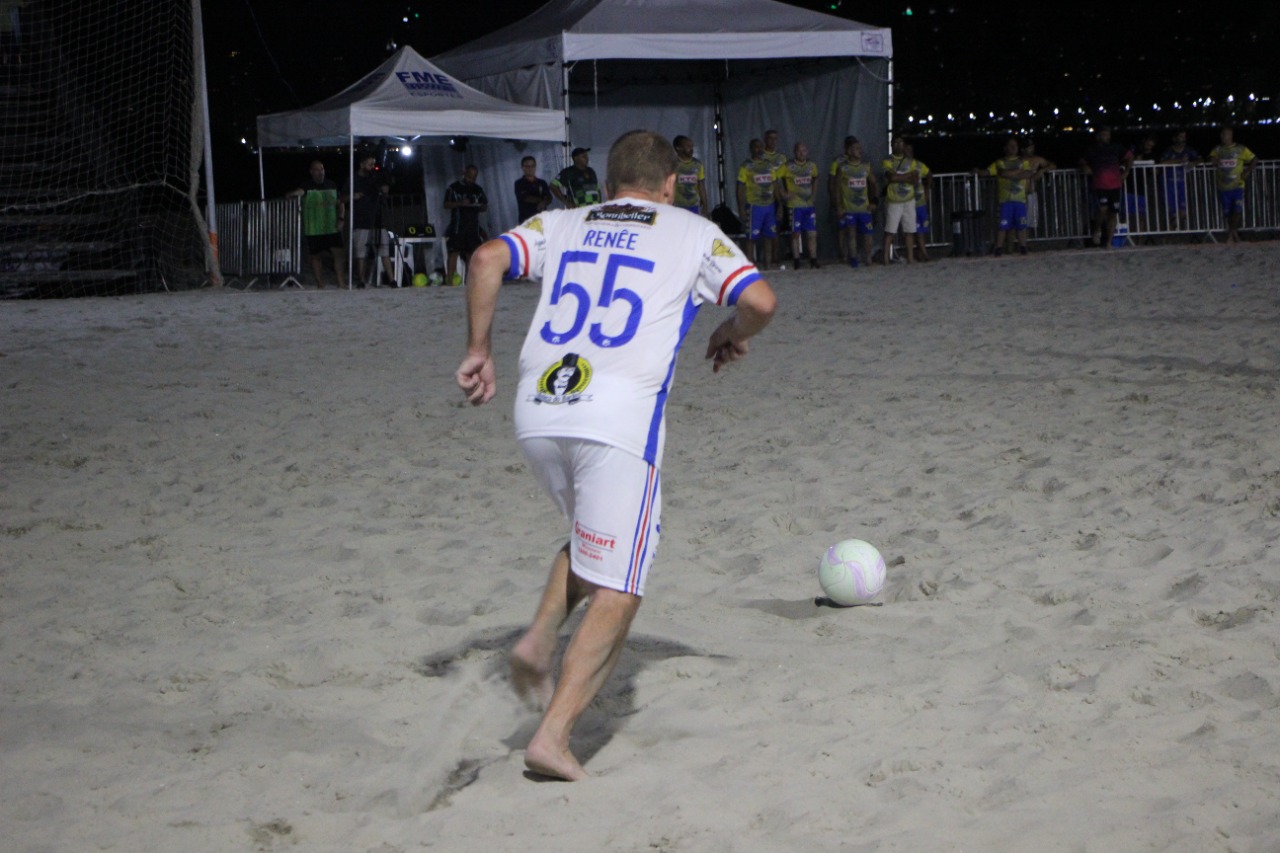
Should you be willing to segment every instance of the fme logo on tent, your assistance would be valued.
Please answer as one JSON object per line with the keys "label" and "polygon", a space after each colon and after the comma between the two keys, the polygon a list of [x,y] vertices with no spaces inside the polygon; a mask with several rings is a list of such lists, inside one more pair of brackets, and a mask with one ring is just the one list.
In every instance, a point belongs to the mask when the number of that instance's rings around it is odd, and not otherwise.
{"label": "fme logo on tent", "polygon": [[461,94],[457,90],[452,81],[447,75],[427,72],[411,71],[396,72],[396,76],[412,96],[425,96],[436,95],[461,98]]}

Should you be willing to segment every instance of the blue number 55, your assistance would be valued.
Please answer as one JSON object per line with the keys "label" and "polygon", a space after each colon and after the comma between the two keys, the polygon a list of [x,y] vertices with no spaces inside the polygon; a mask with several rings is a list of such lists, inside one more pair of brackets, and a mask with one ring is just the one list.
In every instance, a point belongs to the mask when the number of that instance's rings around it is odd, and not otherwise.
{"label": "blue number 55", "polygon": [[[594,304],[606,310],[617,300],[621,300],[630,306],[623,329],[618,335],[605,335],[600,322],[592,323],[588,330],[589,339],[598,346],[608,348],[624,345],[634,337],[643,313],[643,299],[633,290],[615,285],[619,271],[625,268],[652,274],[654,267],[653,262],[626,255],[610,254],[606,256],[604,275],[599,294]],[[550,305],[558,305],[562,298],[572,297],[576,302],[572,325],[563,331],[554,329],[548,320],[539,331],[543,340],[552,344],[566,343],[579,335],[585,326],[592,299],[586,287],[577,282],[565,280],[570,264],[599,264],[600,256],[596,252],[575,251],[562,253],[550,297]]]}

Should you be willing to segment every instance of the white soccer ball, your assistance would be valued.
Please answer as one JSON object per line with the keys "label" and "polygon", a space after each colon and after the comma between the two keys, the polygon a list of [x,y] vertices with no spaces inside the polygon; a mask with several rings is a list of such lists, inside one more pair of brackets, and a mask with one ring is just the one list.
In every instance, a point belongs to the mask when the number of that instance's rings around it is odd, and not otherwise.
{"label": "white soccer ball", "polygon": [[886,577],[886,567],[883,557],[875,547],[864,541],[856,539],[848,539],[831,546],[821,558],[818,572],[820,585],[825,594],[837,605],[850,606],[869,603],[876,598],[883,589]]}
{"label": "white soccer ball", "polygon": [[428,276],[428,281],[431,286],[439,286],[443,284],[443,277],[440,273],[434,272]]}

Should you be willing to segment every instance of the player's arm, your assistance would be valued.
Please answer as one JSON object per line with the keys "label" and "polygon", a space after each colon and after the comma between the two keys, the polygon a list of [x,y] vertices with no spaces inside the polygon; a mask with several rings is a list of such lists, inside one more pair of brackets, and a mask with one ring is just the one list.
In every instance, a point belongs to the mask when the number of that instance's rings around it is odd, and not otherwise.
{"label": "player's arm", "polygon": [[776,309],[776,296],[763,277],[748,285],[737,298],[733,315],[720,324],[710,337],[705,358],[713,360],[713,372],[717,372],[724,366],[745,357],[748,352],[748,341],[768,325]]}
{"label": "player's arm", "polygon": [[705,218],[709,218],[711,214],[708,195],[706,190],[705,179],[698,181],[697,186],[701,215]]}
{"label": "player's arm", "polygon": [[[745,184],[741,173],[736,186],[736,197],[740,214],[746,214],[747,208],[745,188]],[[749,221],[746,226],[750,227]]]}
{"label": "player's arm", "polygon": [[491,354],[491,329],[497,301],[504,275],[510,264],[510,250],[504,241],[497,239],[484,242],[472,255],[467,271],[467,312],[468,334],[466,354],[454,377],[472,405],[480,405],[492,399],[496,392],[496,373]]}

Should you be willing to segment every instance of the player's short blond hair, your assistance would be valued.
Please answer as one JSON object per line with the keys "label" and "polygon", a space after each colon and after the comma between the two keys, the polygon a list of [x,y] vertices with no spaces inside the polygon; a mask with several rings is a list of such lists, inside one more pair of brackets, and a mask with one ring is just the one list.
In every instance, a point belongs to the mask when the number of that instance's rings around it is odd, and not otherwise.
{"label": "player's short blond hair", "polygon": [[671,142],[658,133],[644,130],[634,130],[624,134],[615,141],[609,151],[606,175],[606,187],[611,197],[616,196],[621,188],[631,188],[656,193],[661,191],[668,177],[676,172],[677,158]]}

